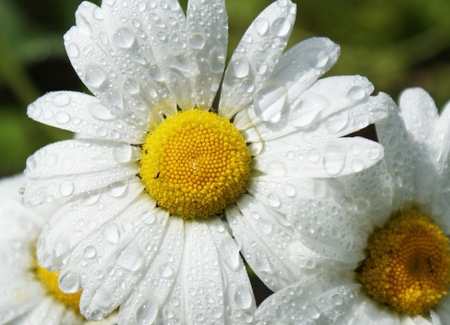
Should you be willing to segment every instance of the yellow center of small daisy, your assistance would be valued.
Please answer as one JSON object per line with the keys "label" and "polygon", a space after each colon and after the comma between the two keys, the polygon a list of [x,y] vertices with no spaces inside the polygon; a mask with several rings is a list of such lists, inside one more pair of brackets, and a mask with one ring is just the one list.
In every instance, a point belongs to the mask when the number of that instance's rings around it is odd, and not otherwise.
{"label": "yellow center of small daisy", "polygon": [[411,211],[409,214],[396,217],[387,227],[375,233],[372,241],[368,248],[370,256],[364,261],[360,275],[360,280],[367,290],[368,294],[376,300],[392,306],[398,311],[410,315],[425,314],[432,308],[437,305],[446,294],[450,279],[450,262],[449,241],[440,228],[428,218],[415,211]]}
{"label": "yellow center of small daisy", "polygon": [[50,272],[44,268],[39,267],[36,262],[36,272],[37,276],[41,283],[43,283],[49,294],[56,299],[77,313],[79,313],[79,304],[82,292],[81,291],[73,294],[66,294],[60,290],[58,284],[58,280],[59,272]]}
{"label": "yellow center of small daisy", "polygon": [[159,206],[167,208],[171,214],[177,214],[185,217],[199,217],[206,218],[215,214],[221,213],[227,204],[235,202],[236,197],[244,192],[244,186],[250,175],[250,164],[251,156],[242,135],[230,121],[221,117],[216,114],[195,109],[179,113],[169,117],[152,132],[148,136],[143,147],[144,152],[141,161],[141,170],[140,175],[146,185],[146,189],[157,201]]}

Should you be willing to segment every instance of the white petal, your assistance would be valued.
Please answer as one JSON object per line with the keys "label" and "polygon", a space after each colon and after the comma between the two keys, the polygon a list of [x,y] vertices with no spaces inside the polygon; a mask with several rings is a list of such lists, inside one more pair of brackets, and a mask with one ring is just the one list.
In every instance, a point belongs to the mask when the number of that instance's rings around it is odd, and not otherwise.
{"label": "white petal", "polygon": [[[259,306],[255,314],[256,323],[260,325],[267,324],[286,324],[290,323],[310,325],[315,324],[332,324],[333,322],[326,315],[327,310],[321,310],[321,306],[316,306],[319,297],[324,297],[324,302],[330,300],[329,293],[334,293],[337,300],[339,299],[341,303],[345,303],[353,305],[353,300],[350,293],[354,293],[360,285],[351,283],[348,279],[342,279],[341,288],[335,279],[333,280],[326,274],[317,274],[312,276],[303,278],[298,282],[282,289],[269,297]],[[335,303],[330,303],[329,308],[335,307],[338,310]]]}
{"label": "white petal", "polygon": [[[439,305],[435,307],[435,312],[439,317],[439,318],[443,320],[447,320],[450,319],[450,296],[448,295],[446,295],[443,299],[439,304]],[[442,322],[442,324],[445,324],[445,322]]]}
{"label": "white petal", "polygon": [[187,39],[189,58],[189,68],[191,76],[191,83],[197,107],[204,110],[209,110],[211,107],[222,78],[227,51],[228,35],[227,15],[224,0],[217,0],[205,2],[200,0],[192,0],[188,2],[187,17],[188,32]]}
{"label": "white petal", "polygon": [[191,88],[190,79],[190,70],[187,51],[187,28],[186,19],[182,9],[177,0],[171,0],[167,1],[157,0],[148,3],[149,8],[146,17],[151,28],[151,32],[149,36],[154,54],[157,62],[160,68],[165,82],[176,100],[177,105],[184,109],[191,109],[195,107],[194,96]]}
{"label": "white petal", "polygon": [[27,159],[27,163],[26,174],[29,179],[36,179],[48,177],[74,175],[88,173],[105,171],[123,166],[124,164],[133,163],[141,158],[141,149],[132,146],[126,143],[96,140],[68,140],[51,144],[39,150]]}
{"label": "white petal", "polygon": [[362,261],[365,257],[364,249],[366,248],[368,238],[374,227],[370,220],[366,219],[366,215],[359,216],[343,208],[339,203],[326,200],[316,200],[312,201],[298,201],[287,217],[296,230],[297,236],[304,245],[313,251],[318,253],[326,257],[345,263],[356,263]]}
{"label": "white petal", "polygon": [[114,140],[137,144],[145,141],[147,125],[136,125],[117,115],[108,108],[102,105],[98,99],[94,97],[80,93],[64,91],[62,92],[51,92],[41,97],[33,103],[28,106],[27,112],[28,116],[42,123],[78,133],[83,133],[85,137]]}
{"label": "white petal", "polygon": [[399,114],[399,109],[396,107],[389,107],[389,117],[376,123],[377,136],[381,145],[383,145],[385,154],[385,160],[389,171],[393,177],[394,183],[394,199],[392,207],[393,211],[401,207],[404,203],[412,200],[416,191],[414,179],[415,177],[415,167],[414,153],[411,141],[409,137],[403,120]]}
{"label": "white petal", "polygon": [[287,43],[295,20],[296,9],[296,5],[289,0],[275,2],[265,9],[256,19],[247,30],[231,58],[224,77],[223,86],[219,110],[219,114],[224,117],[232,117],[246,106],[252,101],[255,91],[262,87],[269,76],[275,67]]}
{"label": "white petal", "polygon": [[414,88],[403,91],[399,99],[400,113],[405,123],[407,129],[411,134],[414,140],[425,145],[420,149],[426,151],[423,155],[428,154],[426,155],[432,154],[432,142],[433,138],[432,136],[439,117],[437,113],[437,109],[433,100],[429,94],[424,90],[420,88]]}
{"label": "white petal", "polygon": [[139,181],[132,181],[124,186],[112,188],[111,187],[85,193],[75,198],[64,205],[61,209],[56,212],[43,229],[37,244],[37,255],[40,265],[52,270],[56,270],[61,268],[75,246],[82,241],[84,236],[87,236],[116,216],[124,209],[142,192],[143,184]]}
{"label": "white petal", "polygon": [[445,168],[444,166],[449,163],[450,145],[450,127],[449,129],[450,121],[450,101],[443,109],[440,116],[438,121],[433,131],[433,142],[436,146],[439,152],[438,157],[438,168],[441,170]]}
{"label": "white petal", "polygon": [[[379,144],[360,137],[329,139],[321,142],[304,145],[294,137],[290,137],[288,141],[281,142],[276,140],[266,143],[265,151],[252,160],[252,168],[274,176],[290,176],[316,178],[327,178],[346,175],[359,172],[372,166],[380,160],[383,156],[383,149]],[[296,144],[294,147],[292,143]]]}
{"label": "white petal", "polygon": [[[184,249],[184,222],[182,218],[173,216],[168,218],[166,233],[151,264],[144,273],[143,277],[139,283],[121,305],[119,315],[120,323],[129,325],[146,323],[150,324],[154,322],[163,324],[170,314],[175,315],[184,315],[184,307],[183,296],[168,297],[173,291],[178,290],[176,286],[177,282],[176,278],[183,273],[179,269]],[[178,316],[180,320],[183,316]]]}
{"label": "white petal", "polygon": [[[83,292],[80,302],[81,313],[90,320],[97,320],[104,317],[113,311],[134,289],[142,279],[143,275],[152,263],[159,250],[166,231],[169,215],[167,211],[162,209],[154,209],[154,203],[150,199],[147,193],[143,193],[137,199],[110,222],[91,236],[83,240],[72,253],[71,258],[63,270],[74,276],[74,269],[80,271],[81,284]],[[106,236],[113,226],[118,230],[118,239]],[[73,266],[78,264],[85,266],[81,269]],[[83,274],[88,274],[88,279],[83,281]]]}
{"label": "white petal", "polygon": [[354,199],[355,213],[362,216],[369,216],[371,221],[381,228],[384,226],[387,219],[391,217],[392,210],[393,190],[393,180],[387,169],[386,163],[382,160],[370,168],[355,174],[337,178],[337,182],[341,183],[346,187],[341,190]]}
{"label": "white petal", "polygon": [[296,273],[296,266],[289,259],[289,250],[286,245],[291,242],[292,232],[289,226],[280,224],[274,216],[276,212],[266,208],[256,200],[248,195],[241,195],[237,202],[239,209],[234,206],[227,207],[226,212],[226,216],[234,236],[238,242],[243,255],[249,264],[258,276],[271,290],[275,291],[291,283],[298,281],[298,276]]}
{"label": "white petal", "polygon": [[68,54],[77,73],[83,81],[102,102],[115,113],[122,116],[126,116],[131,121],[138,125],[148,126],[150,116],[158,116],[160,110],[166,114],[175,112],[176,106],[162,80],[146,35],[141,25],[145,23],[145,14],[137,8],[138,4],[134,0],[131,4],[127,2],[127,6],[122,6],[120,2],[116,2],[111,8],[106,2],[101,9],[90,3],[86,2],[82,3],[76,13],[77,26],[72,28],[65,36],[65,43]]}

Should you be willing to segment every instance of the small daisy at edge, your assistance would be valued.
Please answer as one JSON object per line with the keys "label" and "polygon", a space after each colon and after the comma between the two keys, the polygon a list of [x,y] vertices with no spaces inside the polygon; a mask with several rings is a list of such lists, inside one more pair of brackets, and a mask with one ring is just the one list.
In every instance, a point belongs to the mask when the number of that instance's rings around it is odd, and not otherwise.
{"label": "small daisy at edge", "polygon": [[[27,205],[36,205],[63,198],[70,199],[47,223],[37,244],[37,254],[40,265],[51,270],[60,270],[59,284],[62,291],[72,293],[83,290],[80,302],[81,313],[91,320],[101,319],[120,305],[119,317],[121,324],[165,324],[192,323],[239,324],[252,323],[255,304],[249,280],[236,243],[228,226],[237,234],[250,227],[253,240],[269,244],[272,237],[286,227],[286,216],[296,201],[321,186],[320,182],[361,171],[378,162],[383,156],[383,148],[377,143],[361,138],[342,138],[387,116],[388,97],[384,93],[372,98],[373,85],[362,76],[343,76],[317,79],[333,66],[339,55],[339,46],[325,38],[311,38],[283,53],[294,24],[296,7],[290,0],[280,0],[267,7],[249,27],[234,53],[222,78],[225,65],[228,33],[227,16],[224,1],[189,1],[186,16],[177,1],[104,0],[101,8],[84,1],[76,13],[76,24],[64,37],[67,53],[77,74],[95,96],[65,91],[48,93],[29,106],[28,115],[37,121],[78,133],[78,139],[55,143],[36,152],[27,162],[24,200]],[[220,85],[221,91],[219,105],[212,105]],[[266,250],[274,259],[280,247]]]}
{"label": "small daisy at edge", "polygon": [[323,192],[323,199],[312,202],[299,202],[287,218],[296,228],[295,234],[287,242],[289,258],[293,263],[290,269],[300,278],[270,297],[258,308],[255,319],[259,325],[278,324],[292,322],[296,324],[374,324],[426,324],[440,325],[450,323],[450,248],[449,244],[450,226],[450,171],[449,167],[450,131],[450,104],[446,105],[440,116],[433,100],[422,88],[406,89],[400,96],[399,107],[392,106],[387,119],[376,123],[378,139],[385,149],[384,159],[369,169],[328,183],[328,187]]}
{"label": "small daisy at edge", "polygon": [[[58,275],[39,267],[36,262],[35,247],[39,233],[46,221],[57,209],[63,202],[50,204],[40,207],[26,208],[21,204],[18,189],[25,184],[26,180],[24,174],[0,179],[0,320],[0,324],[66,325],[88,325],[93,323],[88,321],[80,314],[78,306],[81,292],[70,295],[63,294],[58,288]],[[110,325],[117,324],[117,312],[102,321],[97,325]]]}

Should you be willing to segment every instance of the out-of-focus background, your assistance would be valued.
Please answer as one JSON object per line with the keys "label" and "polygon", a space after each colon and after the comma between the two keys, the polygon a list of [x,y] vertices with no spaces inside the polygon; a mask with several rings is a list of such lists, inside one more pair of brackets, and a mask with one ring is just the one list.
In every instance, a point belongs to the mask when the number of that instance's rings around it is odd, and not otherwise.
{"label": "out-of-focus background", "polygon": [[[450,97],[450,0],[295,0],[298,11],[296,24],[288,47],[310,36],[325,36],[340,44],[342,50],[338,64],[326,75],[357,74],[367,76],[374,84],[377,91],[387,92],[396,100],[400,91],[406,87],[419,86],[425,88],[434,98],[438,107],[442,107]],[[69,133],[34,122],[25,115],[27,105],[46,92],[54,90],[70,90],[87,91],[73,70],[65,53],[62,36],[74,23],[74,13],[81,0],[0,0],[0,176],[10,175],[24,170],[26,157],[42,146],[55,141],[71,137]],[[249,24],[272,0],[227,0],[230,38],[229,57]],[[186,8],[186,0],[182,0],[182,5]],[[95,0],[96,5],[100,5],[101,0]]]}

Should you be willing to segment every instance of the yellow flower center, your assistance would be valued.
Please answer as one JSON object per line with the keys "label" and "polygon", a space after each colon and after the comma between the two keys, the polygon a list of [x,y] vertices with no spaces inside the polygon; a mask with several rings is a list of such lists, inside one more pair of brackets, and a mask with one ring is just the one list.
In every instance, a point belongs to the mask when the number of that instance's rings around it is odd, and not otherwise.
{"label": "yellow flower center", "polygon": [[251,156],[242,135],[230,121],[221,117],[216,114],[195,109],[179,113],[169,117],[152,132],[148,136],[143,147],[144,152],[141,161],[141,170],[140,175],[146,185],[146,189],[157,201],[159,206],[167,208],[171,214],[177,214],[185,217],[201,217],[206,218],[215,214],[221,213],[227,204],[235,202],[236,197],[244,192],[244,184],[250,176],[250,164]]}
{"label": "yellow flower center", "polygon": [[79,315],[79,304],[81,296],[82,291],[72,294],[66,294],[60,290],[58,284],[58,280],[59,272],[50,272],[43,268],[39,267],[36,262],[36,272],[37,276],[41,283],[43,283],[49,294],[69,308],[70,308]]}
{"label": "yellow flower center", "polygon": [[375,233],[372,242],[368,245],[369,257],[364,261],[360,275],[360,280],[367,290],[369,296],[380,302],[390,305],[398,311],[411,315],[424,314],[439,303],[446,294],[450,279],[450,262],[449,241],[440,228],[428,218],[415,211],[411,211],[409,214],[396,217],[387,227]]}

